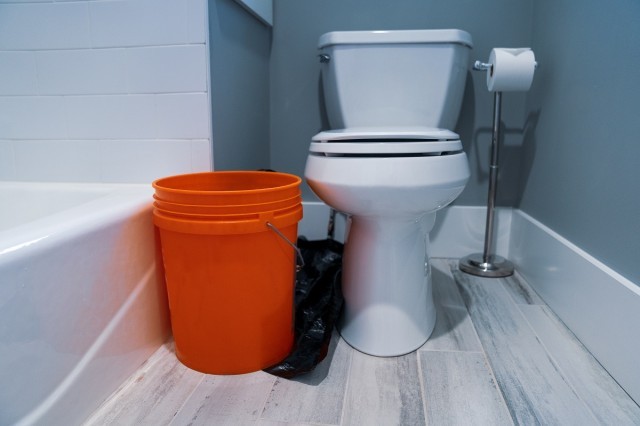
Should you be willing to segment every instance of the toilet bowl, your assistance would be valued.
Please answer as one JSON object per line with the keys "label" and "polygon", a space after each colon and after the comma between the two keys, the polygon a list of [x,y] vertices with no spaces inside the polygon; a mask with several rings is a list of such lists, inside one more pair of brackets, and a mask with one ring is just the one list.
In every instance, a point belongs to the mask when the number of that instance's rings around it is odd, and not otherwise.
{"label": "toilet bowl", "polygon": [[436,211],[451,203],[463,190],[469,177],[468,162],[458,135],[452,131],[460,109],[471,37],[461,30],[419,30],[413,31],[334,32],[323,35],[320,39],[323,84],[327,114],[332,129],[319,133],[312,138],[305,170],[306,181],[317,196],[328,205],[348,215],[350,222],[345,244],[342,281],[345,307],[338,329],[344,340],[359,351],[376,356],[398,356],[414,351],[426,342],[434,328],[436,315],[432,294],[429,258],[429,234],[434,224]]}
{"label": "toilet bowl", "polygon": [[[428,338],[434,327],[436,314],[431,293],[428,234],[434,223],[436,211],[450,203],[462,192],[469,177],[468,162],[459,140],[416,139],[410,142],[393,142],[385,139],[363,142],[331,142],[332,132],[323,132],[314,138],[306,164],[305,177],[310,187],[325,203],[351,216],[343,260],[343,292],[346,306],[338,328],[342,336],[351,346],[363,352],[378,356],[393,356],[405,354],[419,348]],[[351,137],[371,135],[351,133]],[[428,130],[420,136],[428,137]]]}

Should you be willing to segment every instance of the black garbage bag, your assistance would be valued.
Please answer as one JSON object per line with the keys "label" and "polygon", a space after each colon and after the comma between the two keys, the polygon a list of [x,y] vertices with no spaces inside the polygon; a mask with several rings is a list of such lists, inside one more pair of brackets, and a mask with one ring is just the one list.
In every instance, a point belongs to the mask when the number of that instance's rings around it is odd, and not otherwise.
{"label": "black garbage bag", "polygon": [[343,245],[332,239],[313,241],[308,241],[301,236],[297,243],[304,260],[304,267],[296,274],[295,299],[295,323],[294,346],[289,356],[279,363],[264,370],[266,372],[280,377],[289,378],[312,371],[327,355],[333,329],[342,309],[343,299],[341,288],[342,257]]}

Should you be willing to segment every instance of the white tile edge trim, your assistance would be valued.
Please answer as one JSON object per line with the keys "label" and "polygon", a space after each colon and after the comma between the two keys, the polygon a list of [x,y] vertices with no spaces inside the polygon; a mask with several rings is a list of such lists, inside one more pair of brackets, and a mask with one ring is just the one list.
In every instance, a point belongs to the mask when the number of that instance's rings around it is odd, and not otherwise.
{"label": "white tile edge trim", "polygon": [[567,249],[575,252],[575,254],[583,258],[597,268],[633,292],[640,296],[640,284],[637,285],[630,280],[615,271],[591,255],[540,222],[519,209],[513,211],[537,227],[542,231],[548,234],[562,244],[566,246]]}
{"label": "white tile edge trim", "polygon": [[524,212],[516,210],[512,217],[510,244],[510,256],[516,268],[551,308],[635,401],[640,403],[640,371],[637,367],[637,355],[640,351],[640,304],[640,287],[618,273]]}

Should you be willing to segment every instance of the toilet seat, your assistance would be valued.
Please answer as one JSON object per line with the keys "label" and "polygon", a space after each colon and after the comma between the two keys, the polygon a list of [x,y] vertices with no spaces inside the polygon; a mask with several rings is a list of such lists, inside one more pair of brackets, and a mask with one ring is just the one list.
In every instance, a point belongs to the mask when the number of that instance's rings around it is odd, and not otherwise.
{"label": "toilet seat", "polygon": [[310,147],[310,153],[317,155],[324,154],[334,156],[346,155],[351,156],[386,155],[443,155],[460,152],[463,146],[457,134],[445,129],[425,128],[352,128],[324,131],[319,133],[313,137]]}

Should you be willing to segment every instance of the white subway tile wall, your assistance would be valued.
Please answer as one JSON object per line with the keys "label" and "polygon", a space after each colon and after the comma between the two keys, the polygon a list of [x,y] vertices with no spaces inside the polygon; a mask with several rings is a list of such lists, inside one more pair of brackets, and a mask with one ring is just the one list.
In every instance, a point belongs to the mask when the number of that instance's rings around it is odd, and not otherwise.
{"label": "white subway tile wall", "polygon": [[0,0],[0,179],[32,181],[115,182],[145,183],[166,175],[212,170],[211,130],[208,72],[207,5],[204,0],[150,0],[34,1]]}
{"label": "white subway tile wall", "polygon": [[0,82],[0,92],[4,95],[38,95],[38,90],[36,67],[36,56],[34,52],[28,51],[0,51]]}
{"label": "white subway tile wall", "polygon": [[0,180],[8,180],[15,176],[15,169],[13,147],[13,143],[10,141],[6,141],[0,140]]}

